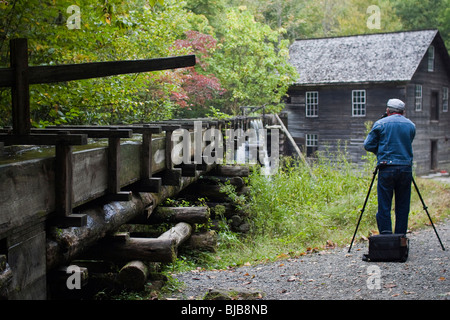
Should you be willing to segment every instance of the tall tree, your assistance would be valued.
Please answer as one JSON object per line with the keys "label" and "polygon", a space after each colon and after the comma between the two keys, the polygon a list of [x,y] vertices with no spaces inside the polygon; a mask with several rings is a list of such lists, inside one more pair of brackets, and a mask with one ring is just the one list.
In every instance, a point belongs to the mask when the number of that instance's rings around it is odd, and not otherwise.
{"label": "tall tree", "polygon": [[395,9],[397,14],[401,19],[405,28],[409,30],[420,29],[439,29],[446,43],[447,48],[450,52],[450,0],[392,0]]}
{"label": "tall tree", "polygon": [[[177,0],[160,0],[152,7],[142,0],[125,1],[119,0],[97,1],[77,0],[79,11],[79,24],[74,28],[69,28],[67,23],[75,12],[68,10],[73,4],[72,0],[51,1],[25,0],[15,0],[1,3],[0,18],[0,47],[1,65],[8,66],[8,42],[10,38],[25,37],[29,39],[30,65],[82,63],[88,62],[136,59],[144,59],[177,55],[173,43],[184,35],[184,31],[190,28],[189,20],[193,14],[186,11]],[[172,71],[163,71],[136,75],[127,75],[46,85],[34,85],[30,87],[30,96],[33,125],[42,126],[50,124],[69,123],[74,124],[85,123],[104,124],[124,122],[146,121],[171,117],[175,105],[169,98],[180,88],[158,81]],[[10,111],[9,90],[0,90],[0,126],[10,124]]]}
{"label": "tall tree", "polygon": [[214,56],[214,61],[211,66],[214,73],[227,91],[219,101],[220,104],[226,106],[227,111],[236,114],[241,106],[255,106],[266,105],[274,111],[279,111],[282,106],[281,102],[286,93],[288,87],[296,76],[296,71],[288,62],[288,49],[289,41],[280,39],[280,31],[272,30],[269,26],[256,21],[250,11],[243,8],[230,8],[227,12],[225,24],[222,29],[223,37],[219,42],[218,49]]}

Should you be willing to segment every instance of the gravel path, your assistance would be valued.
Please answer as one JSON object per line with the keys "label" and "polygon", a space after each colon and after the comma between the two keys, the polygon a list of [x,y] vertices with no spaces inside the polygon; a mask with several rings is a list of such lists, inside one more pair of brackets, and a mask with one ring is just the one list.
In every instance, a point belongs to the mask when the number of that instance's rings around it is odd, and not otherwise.
{"label": "gravel path", "polygon": [[173,276],[185,284],[181,292],[172,296],[178,299],[202,299],[210,289],[232,289],[238,292],[255,292],[259,299],[276,300],[421,300],[450,300],[450,220],[444,223],[435,225],[446,250],[443,251],[431,226],[409,234],[410,248],[408,261],[404,263],[371,263],[362,261],[362,255],[367,252],[367,242],[354,244],[350,255],[347,248],[337,248],[271,263],[214,271],[191,271]]}

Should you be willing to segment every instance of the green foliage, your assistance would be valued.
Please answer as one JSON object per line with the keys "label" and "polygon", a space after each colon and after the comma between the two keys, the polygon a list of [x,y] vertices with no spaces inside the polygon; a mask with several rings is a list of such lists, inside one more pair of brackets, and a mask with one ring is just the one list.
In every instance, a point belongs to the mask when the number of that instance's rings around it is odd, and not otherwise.
{"label": "green foliage", "polygon": [[[264,236],[286,243],[308,244],[313,246],[333,238],[339,233],[354,225],[362,202],[357,200],[363,199],[371,176],[365,171],[356,171],[352,164],[348,163],[345,156],[338,155],[337,161],[332,162],[329,158],[319,154],[318,160],[312,167],[315,178],[308,173],[305,164],[291,159],[284,159],[283,169],[269,179],[258,175],[250,177],[253,195],[250,206],[254,225],[254,231],[257,236]],[[373,222],[364,224],[359,231],[363,233],[373,226]],[[368,205],[368,212],[373,208],[375,198],[372,197],[371,201]]]}
{"label": "green foliage", "polygon": [[[29,40],[30,65],[52,65],[104,61],[144,59],[177,55],[173,42],[183,36],[185,30],[190,28],[188,21],[191,14],[185,11],[179,1],[172,0],[160,1],[155,6],[148,6],[142,0],[95,2],[84,0],[76,1],[79,7],[81,20],[79,29],[69,29],[65,23],[72,13],[65,13],[73,1],[59,1],[49,2],[16,0],[0,11],[0,20],[4,26],[0,28],[0,54],[2,66],[8,66],[9,39],[26,36]],[[172,83],[164,81],[172,71],[167,71],[75,81],[46,85],[34,85],[30,87],[30,97],[33,126],[44,126],[50,124],[104,124],[138,122],[170,118],[175,107],[169,97],[179,88]],[[10,90],[0,90],[0,126],[10,124]]]}
{"label": "green foliage", "polygon": [[446,44],[447,49],[450,53],[450,0],[427,0],[423,1],[411,0],[395,0],[390,2],[392,2],[397,15],[401,18],[405,27],[409,30],[422,29],[439,29],[440,32]]}
{"label": "green foliage", "polygon": [[[283,106],[282,102],[288,87],[296,77],[295,70],[288,62],[288,46],[292,39],[391,31],[422,28],[438,28],[450,48],[450,0],[407,1],[369,0],[348,0],[342,1],[320,0],[272,0],[218,0],[214,1],[196,0],[178,1],[174,0],[90,1],[86,0],[36,1],[13,0],[0,2],[0,67],[9,66],[9,39],[26,36],[29,40],[30,65],[50,65],[163,57],[191,53],[198,55],[198,66],[182,71],[165,71],[68,82],[46,85],[33,85],[30,89],[32,124],[38,128],[53,124],[101,124],[143,122],[176,117],[193,117],[204,116],[214,110],[222,113],[237,114],[241,106],[267,106],[266,112],[278,112]],[[11,125],[11,107],[10,88],[0,88],[0,126]],[[381,29],[369,29],[366,24],[370,14],[367,9],[371,4],[380,7]],[[76,11],[68,10],[73,4],[80,8],[80,26],[74,29],[67,27]],[[208,39],[201,48],[198,41]]]}
{"label": "green foliage", "polygon": [[282,39],[283,31],[273,31],[269,26],[255,21],[252,13],[244,8],[230,8],[226,14],[226,21],[220,32],[223,36],[219,43],[219,48],[214,56],[214,61],[210,68],[219,79],[227,91],[219,101],[218,104],[225,106],[224,110],[237,115],[240,106],[263,105],[268,105],[268,112],[279,112],[282,107],[281,101],[296,75],[296,71],[288,62],[288,41]]}

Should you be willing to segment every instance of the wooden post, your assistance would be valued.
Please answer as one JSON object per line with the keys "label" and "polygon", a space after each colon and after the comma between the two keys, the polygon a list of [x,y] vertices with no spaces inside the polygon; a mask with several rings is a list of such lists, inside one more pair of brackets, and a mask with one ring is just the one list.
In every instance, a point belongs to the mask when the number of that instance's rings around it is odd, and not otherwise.
{"label": "wooden post", "polygon": [[72,213],[72,201],[73,203],[72,186],[73,179],[72,170],[72,151],[73,147],[69,145],[57,145],[55,153],[56,166],[55,177],[55,188],[56,196],[55,200],[56,206],[56,211],[58,215],[66,217]]}
{"label": "wooden post", "polygon": [[10,41],[10,55],[11,67],[14,73],[14,83],[12,87],[12,107],[13,129],[14,134],[19,135],[24,135],[29,134],[31,129],[30,116],[29,87],[28,60],[28,52],[27,39],[14,39]]}
{"label": "wooden post", "polygon": [[108,193],[107,198],[112,201],[130,201],[132,196],[131,191],[121,192],[120,189],[120,138],[115,137],[111,137],[107,140],[109,141],[108,148]]}
{"label": "wooden post", "polygon": [[162,181],[163,185],[180,186],[182,174],[181,169],[174,168],[171,155],[172,157],[173,144],[172,139],[173,131],[181,127],[180,126],[168,125],[162,127],[166,133],[165,148],[165,159],[166,169],[163,174]]}
{"label": "wooden post", "polygon": [[55,152],[55,208],[56,213],[55,222],[58,226],[62,227],[77,226],[79,227],[87,225],[87,216],[79,214],[72,214],[73,198],[73,179],[72,156],[72,146],[60,144],[61,145],[56,145]]}
{"label": "wooden post", "polygon": [[161,133],[161,127],[153,127],[153,128],[148,125],[144,125],[144,131],[142,131],[142,164],[141,179],[139,184],[137,187],[139,191],[144,192],[148,192],[159,193],[161,188],[162,183],[162,179],[157,177],[153,177],[152,158],[153,151],[152,150],[152,133]]}

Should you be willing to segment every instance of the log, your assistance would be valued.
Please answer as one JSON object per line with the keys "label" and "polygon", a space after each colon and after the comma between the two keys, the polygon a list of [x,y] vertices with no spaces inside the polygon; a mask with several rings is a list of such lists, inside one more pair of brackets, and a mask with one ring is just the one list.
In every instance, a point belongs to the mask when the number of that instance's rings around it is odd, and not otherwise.
{"label": "log", "polygon": [[160,262],[169,263],[176,260],[177,252],[177,247],[188,239],[192,232],[192,227],[189,223],[180,222],[157,238],[144,238],[130,237],[128,233],[121,233],[115,237],[107,237],[96,244],[84,254],[84,258],[91,259],[103,259],[121,262],[128,261],[139,260],[149,262]]}
{"label": "log", "polygon": [[176,257],[176,241],[172,239],[146,238],[137,238],[131,237],[125,241],[113,241],[105,239],[101,241],[88,250],[83,256],[85,258],[91,258],[104,259],[119,262],[138,260],[152,262],[165,262],[169,263],[175,261]]}
{"label": "log", "polygon": [[203,176],[200,181],[202,181],[214,183],[222,183],[224,184],[229,183],[234,186],[238,189],[242,188],[245,184],[243,178],[238,176],[233,177],[221,176]]}
{"label": "log", "polygon": [[158,239],[163,240],[161,239],[166,239],[175,241],[175,243],[176,247],[177,247],[183,243],[191,236],[192,230],[192,226],[189,224],[184,222],[180,222],[170,229],[161,235]]}
{"label": "log", "polygon": [[209,208],[205,206],[203,207],[163,207],[159,206],[150,216],[147,223],[153,224],[157,224],[167,222],[177,223],[180,222],[185,222],[190,224],[201,223],[207,223],[209,218]]}
{"label": "log", "polygon": [[123,286],[127,289],[135,290],[139,290],[143,289],[148,277],[149,273],[148,267],[141,261],[136,260],[128,263],[119,271],[118,279],[122,286]]}
{"label": "log", "polygon": [[211,214],[211,218],[220,218],[222,217],[229,218],[236,213],[236,209],[234,205],[232,203],[226,202],[221,203],[219,202],[208,202],[206,203],[210,209]]}
{"label": "log", "polygon": [[227,202],[231,201],[227,193],[221,191],[222,186],[213,184],[198,183],[194,186],[190,186],[188,189],[183,192],[183,194],[188,194],[191,196],[206,198],[210,201],[221,202]]}
{"label": "log", "polygon": [[249,175],[249,171],[250,171],[248,166],[232,165],[219,165],[216,170],[218,175],[223,176],[234,177],[238,176],[239,177],[248,177]]}
{"label": "log", "polygon": [[207,250],[205,251],[215,252],[217,247],[217,233],[213,230],[208,230],[208,231],[197,233],[192,234],[186,244],[186,247],[192,249]]}
{"label": "log", "polygon": [[[60,265],[66,264],[75,259],[101,239],[109,232],[116,230],[122,225],[141,215],[146,207],[150,212],[167,198],[172,197],[177,194],[187,186],[196,181],[199,177],[183,177],[181,186],[177,187],[171,186],[162,186],[159,194],[151,193],[145,193],[133,194],[131,202],[113,202],[102,205],[95,206],[79,212],[88,216],[88,225],[84,227],[76,227],[63,229],[57,228],[50,228],[48,233],[47,244],[47,269],[52,269]],[[167,261],[169,257],[166,255],[162,257]],[[124,261],[139,260],[135,258]]]}

